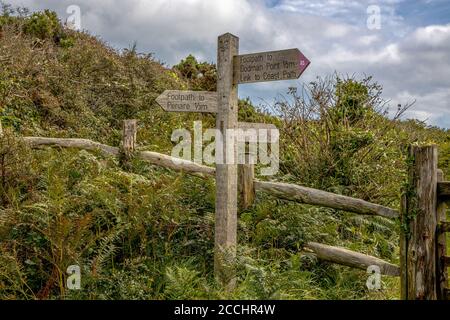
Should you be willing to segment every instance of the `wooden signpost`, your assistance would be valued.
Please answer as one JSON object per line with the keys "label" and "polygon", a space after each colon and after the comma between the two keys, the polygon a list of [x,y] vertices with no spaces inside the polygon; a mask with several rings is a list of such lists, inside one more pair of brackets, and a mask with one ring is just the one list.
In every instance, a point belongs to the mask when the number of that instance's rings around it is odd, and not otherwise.
{"label": "wooden signpost", "polygon": [[311,62],[297,49],[288,49],[288,50],[265,52],[250,54],[236,56],[234,60],[234,83],[242,84],[246,83],[296,79],[300,77],[300,76]]}
{"label": "wooden signpost", "polygon": [[[203,112],[216,113],[216,128],[222,136],[222,143],[218,145],[216,139],[216,182],[215,238],[214,268],[216,277],[230,290],[234,288],[235,276],[233,267],[236,255],[237,237],[237,204],[238,182],[237,148],[235,143],[229,143],[226,138],[227,130],[233,129],[276,129],[274,125],[238,122],[238,84],[281,80],[296,79],[305,71],[310,62],[298,49],[294,49],[239,55],[239,38],[229,33],[218,37],[217,70],[217,92],[167,90],[155,100],[165,111],[180,112]],[[248,206],[252,200],[252,192],[246,192],[249,196],[244,198],[244,206]],[[251,168],[242,175],[246,181],[253,178]]]}
{"label": "wooden signpost", "polygon": [[200,112],[215,113],[217,112],[218,98],[216,92],[198,91],[188,91],[170,90],[166,90],[155,100],[165,111],[174,112]]}

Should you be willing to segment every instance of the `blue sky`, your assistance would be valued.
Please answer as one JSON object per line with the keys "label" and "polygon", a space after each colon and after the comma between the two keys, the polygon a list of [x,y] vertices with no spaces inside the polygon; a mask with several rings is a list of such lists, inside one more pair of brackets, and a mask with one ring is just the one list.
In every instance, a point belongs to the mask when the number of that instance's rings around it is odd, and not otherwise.
{"label": "blue sky", "polygon": [[[450,128],[450,0],[360,0],[177,0],[12,0],[11,4],[25,6],[33,10],[48,8],[55,10],[63,20],[70,16],[66,11],[71,4],[81,8],[81,27],[96,35],[118,48],[129,47],[135,40],[141,52],[153,52],[157,58],[171,65],[191,53],[206,61],[215,62],[217,36],[228,31],[240,37],[240,53],[274,50],[297,47],[311,60],[311,64],[299,80],[241,85],[238,90],[241,97],[249,97],[257,104],[263,101],[272,103],[277,96],[285,93],[290,86],[299,86],[318,77],[335,73],[354,74],[359,77],[369,74],[384,87],[384,98],[390,100],[394,110],[398,103],[404,104],[415,100],[417,104],[404,116],[426,120],[429,124]],[[379,29],[368,28],[367,21],[369,17],[367,10],[371,5],[377,6],[381,12]]]}
{"label": "blue sky", "polygon": [[448,0],[438,0],[430,1],[423,0],[419,1],[406,1],[397,6],[397,8],[399,15],[403,16],[408,23],[415,26],[424,26],[432,24],[445,24],[450,22],[450,6]]}

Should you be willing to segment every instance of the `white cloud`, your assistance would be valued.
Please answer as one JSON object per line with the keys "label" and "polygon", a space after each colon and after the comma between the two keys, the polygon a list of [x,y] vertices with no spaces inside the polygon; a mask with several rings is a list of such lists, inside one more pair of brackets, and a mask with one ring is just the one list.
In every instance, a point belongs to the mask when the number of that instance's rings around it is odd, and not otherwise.
{"label": "white cloud", "polygon": [[[386,97],[395,105],[416,99],[417,103],[411,116],[426,116],[430,123],[450,127],[450,93],[450,25],[434,25],[418,28],[408,25],[396,9],[401,0],[379,0],[374,3],[380,6],[382,14],[382,30],[367,30],[367,6],[375,2],[367,0],[356,1],[320,0],[316,1],[296,0],[282,0],[273,8],[266,8],[264,0],[130,0],[126,1],[102,0],[94,1],[76,0],[82,11],[82,26],[119,48],[126,47],[136,41],[139,50],[156,53],[156,57],[172,65],[191,53],[208,61],[215,61],[217,36],[228,31],[240,36],[240,49],[242,53],[298,47],[313,62],[300,80],[307,82],[312,80],[318,75],[329,75],[336,71],[348,74],[370,74],[383,85]],[[265,84],[242,85],[240,91],[242,96],[261,97],[270,100],[279,93],[285,93],[288,87],[299,82],[280,82]],[[74,0],[18,0],[11,3],[24,5],[33,9],[52,8],[64,17],[67,6],[74,4]]]}

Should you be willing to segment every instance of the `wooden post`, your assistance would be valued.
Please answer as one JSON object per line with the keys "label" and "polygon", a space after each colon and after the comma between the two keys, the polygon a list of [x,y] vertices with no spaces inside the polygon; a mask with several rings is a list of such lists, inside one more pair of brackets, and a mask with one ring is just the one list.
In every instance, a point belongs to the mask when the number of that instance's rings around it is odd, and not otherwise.
{"label": "wooden post", "polygon": [[254,155],[250,153],[245,153],[245,164],[239,164],[238,169],[238,192],[240,197],[239,201],[241,210],[245,210],[249,208],[253,204],[255,200],[255,192],[254,181],[255,175],[253,158],[254,160]]}
{"label": "wooden post", "polygon": [[[216,137],[216,197],[215,238],[214,265],[215,274],[216,278],[230,290],[234,289],[235,278],[233,266],[236,252],[237,238],[237,161],[236,143],[229,143],[226,138],[227,129],[236,129],[238,121],[238,103],[237,85],[233,84],[233,59],[238,53],[239,39],[230,33],[226,33],[218,38],[218,53],[217,66],[218,78],[217,83],[218,105],[218,110],[216,120],[216,127],[219,131],[221,135],[222,144],[218,143]],[[227,158],[229,154],[233,159]]]}
{"label": "wooden post", "polygon": [[437,299],[436,290],[436,249],[435,240],[437,224],[436,212],[437,206],[437,147],[433,145],[424,147],[414,146],[410,147],[409,154],[408,186],[403,198],[401,217],[403,236],[401,240],[401,290],[403,299],[412,300],[433,300]]}
{"label": "wooden post", "polygon": [[[446,239],[447,236],[445,228],[444,228],[446,220],[446,204],[438,198],[437,209],[437,214],[438,230],[436,236],[436,255],[437,261],[436,259],[437,295],[437,299],[442,300],[447,300],[447,296],[446,289],[448,285],[448,280],[447,267],[445,263],[445,258],[447,250]],[[442,170],[438,170],[437,175],[437,181],[440,182],[445,180],[444,174]]]}
{"label": "wooden post", "polygon": [[123,123],[122,149],[124,158],[124,162],[126,163],[130,160],[133,153],[135,149],[136,142],[137,128],[137,120],[124,120]]}

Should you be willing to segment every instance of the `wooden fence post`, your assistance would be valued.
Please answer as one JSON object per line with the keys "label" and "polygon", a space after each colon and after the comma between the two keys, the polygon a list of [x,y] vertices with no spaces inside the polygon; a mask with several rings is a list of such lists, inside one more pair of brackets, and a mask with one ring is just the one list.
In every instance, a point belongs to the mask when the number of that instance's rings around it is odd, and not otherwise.
{"label": "wooden fence post", "polygon": [[240,164],[238,167],[238,188],[240,209],[245,210],[249,208],[253,204],[255,200],[255,193],[254,180],[255,176],[254,167],[254,161],[253,163],[254,155],[251,153],[245,153],[245,164]]}
{"label": "wooden fence post", "polygon": [[229,290],[233,290],[235,282],[234,262],[236,254],[237,238],[237,162],[236,144],[231,141],[227,141],[227,133],[229,129],[236,130],[238,123],[238,94],[237,85],[233,83],[233,62],[234,56],[238,55],[239,42],[239,38],[229,33],[226,33],[218,38],[217,78],[218,110],[216,117],[216,127],[220,132],[222,139],[222,145],[218,143],[216,137],[216,184],[215,227],[214,269],[216,278]]}
{"label": "wooden fence post", "polygon": [[130,160],[133,153],[135,149],[136,144],[137,126],[137,120],[125,120],[124,119],[123,124],[122,148],[124,158],[124,162],[126,163]]}
{"label": "wooden fence post", "polygon": [[[445,262],[445,258],[447,251],[446,238],[447,236],[445,228],[446,224],[446,205],[444,200],[438,198],[437,209],[437,216],[438,228],[436,236],[436,246],[437,244],[436,253],[436,259],[437,295],[437,299],[442,300],[448,300],[447,292],[448,280],[447,267]],[[437,181],[441,182],[445,180],[444,174],[442,170],[438,170],[437,175]]]}
{"label": "wooden fence post", "polygon": [[410,146],[409,151],[409,163],[407,188],[402,199],[401,222],[402,226],[401,249],[401,292],[402,299],[411,300],[433,300],[437,299],[436,290],[436,239],[437,219],[436,215],[437,205],[437,146]]}

